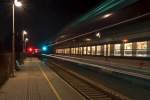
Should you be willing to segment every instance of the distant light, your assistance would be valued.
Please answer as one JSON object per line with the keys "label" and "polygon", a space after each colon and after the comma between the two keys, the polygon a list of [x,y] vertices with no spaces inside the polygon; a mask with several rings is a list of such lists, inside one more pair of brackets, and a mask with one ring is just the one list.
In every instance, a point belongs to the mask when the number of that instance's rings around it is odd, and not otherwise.
{"label": "distant light", "polygon": [[21,7],[22,5],[22,3],[17,0],[15,0],[14,3],[16,7]]}
{"label": "distant light", "polygon": [[85,41],[89,41],[88,42],[92,40],[90,38],[86,38]]}
{"label": "distant light", "polygon": [[111,13],[105,15],[101,18],[107,18],[111,16],[113,14]]}
{"label": "distant light", "polygon": [[30,47],[29,49],[28,47],[28,51],[31,52],[33,51],[33,48]]}
{"label": "distant light", "polygon": [[42,49],[43,51],[47,51],[47,46],[43,46]]}
{"label": "distant light", "polygon": [[25,42],[28,42],[30,40],[27,38],[25,38]]}
{"label": "distant light", "polygon": [[96,33],[96,37],[101,38],[101,33],[97,32],[99,33]]}
{"label": "distant light", "polygon": [[23,34],[26,35],[27,35],[27,33],[24,29]]}
{"label": "distant light", "polygon": [[122,40],[124,43],[128,42],[128,39],[124,39]]}

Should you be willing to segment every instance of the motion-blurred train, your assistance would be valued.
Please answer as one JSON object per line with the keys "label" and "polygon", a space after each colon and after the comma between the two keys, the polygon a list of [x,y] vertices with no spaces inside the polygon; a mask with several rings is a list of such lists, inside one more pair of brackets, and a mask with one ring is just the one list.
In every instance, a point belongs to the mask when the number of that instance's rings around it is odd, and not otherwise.
{"label": "motion-blurred train", "polygon": [[110,2],[105,2],[109,0],[105,0],[105,1],[85,15],[66,27],[59,35],[57,39],[54,44],[55,46],[55,53],[57,54],[75,56],[81,57],[85,56],[92,57],[96,57],[101,60],[102,59],[106,58],[116,62],[121,62],[127,64],[131,64],[131,63],[144,65],[145,63],[145,66],[149,66],[150,56],[150,5],[150,0],[110,0]]}

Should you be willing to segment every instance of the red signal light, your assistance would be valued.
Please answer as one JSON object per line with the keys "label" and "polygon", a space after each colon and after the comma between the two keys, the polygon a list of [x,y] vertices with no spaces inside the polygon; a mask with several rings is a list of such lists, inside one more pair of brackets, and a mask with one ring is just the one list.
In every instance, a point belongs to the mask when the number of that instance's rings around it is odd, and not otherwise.
{"label": "red signal light", "polygon": [[28,51],[31,52],[33,51],[33,48],[28,48]]}

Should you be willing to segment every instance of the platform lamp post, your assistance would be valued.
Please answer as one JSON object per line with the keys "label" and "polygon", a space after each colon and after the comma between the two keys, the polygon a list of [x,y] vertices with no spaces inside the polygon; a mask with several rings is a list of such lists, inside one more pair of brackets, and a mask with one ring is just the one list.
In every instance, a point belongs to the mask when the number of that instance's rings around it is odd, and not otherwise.
{"label": "platform lamp post", "polygon": [[[24,37],[28,34],[24,29],[23,33],[22,34],[23,47],[22,48],[23,48],[23,53],[25,53],[25,43],[26,43],[26,41],[28,41],[28,39]],[[27,40],[26,40],[27,39]]]}
{"label": "platform lamp post", "polygon": [[23,62],[23,61],[25,58],[26,49],[25,48],[26,43],[24,42],[26,42],[26,38],[25,38],[28,33],[24,30],[22,33],[22,64]]}
{"label": "platform lamp post", "polygon": [[27,38],[25,38],[24,47],[25,53],[27,48],[27,42],[30,40]]}
{"label": "platform lamp post", "polygon": [[15,5],[17,7],[21,7],[22,5],[22,3],[16,0],[13,1],[12,9],[13,23],[12,28],[13,26],[12,39],[12,76],[14,76],[15,66]]}

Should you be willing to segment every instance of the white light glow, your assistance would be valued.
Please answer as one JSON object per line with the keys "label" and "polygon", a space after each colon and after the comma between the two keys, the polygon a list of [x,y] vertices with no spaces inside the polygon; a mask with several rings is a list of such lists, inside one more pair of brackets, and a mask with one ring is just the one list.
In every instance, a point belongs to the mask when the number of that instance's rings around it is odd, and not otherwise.
{"label": "white light glow", "polygon": [[30,40],[27,38],[24,40],[27,42]]}
{"label": "white light glow", "polygon": [[16,7],[21,7],[22,5],[22,3],[16,0],[14,2],[14,3]]}
{"label": "white light glow", "polygon": [[88,38],[84,40],[88,41],[92,41],[91,40],[90,38]]}
{"label": "white light glow", "polygon": [[113,14],[111,13],[105,15],[101,18],[107,18],[111,16]]}
{"label": "white light glow", "polygon": [[27,35],[27,33],[24,29],[23,34],[26,35]]}
{"label": "white light glow", "polygon": [[100,38],[101,36],[102,35],[98,32],[96,35],[96,37]]}

